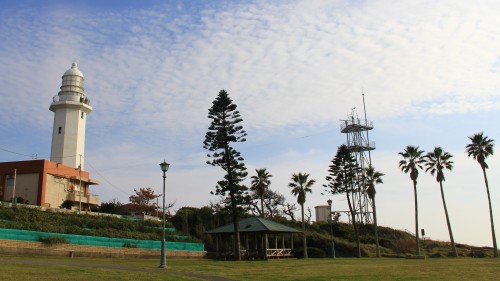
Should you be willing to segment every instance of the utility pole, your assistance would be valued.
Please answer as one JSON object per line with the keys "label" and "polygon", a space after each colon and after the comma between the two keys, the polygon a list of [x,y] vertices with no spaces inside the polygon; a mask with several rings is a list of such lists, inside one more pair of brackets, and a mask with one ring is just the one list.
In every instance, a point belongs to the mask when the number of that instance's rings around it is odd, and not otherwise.
{"label": "utility pole", "polygon": [[17,202],[16,198],[15,197],[16,180],[17,176],[17,169],[14,169],[14,176],[13,189],[12,202],[12,206],[14,206]]}

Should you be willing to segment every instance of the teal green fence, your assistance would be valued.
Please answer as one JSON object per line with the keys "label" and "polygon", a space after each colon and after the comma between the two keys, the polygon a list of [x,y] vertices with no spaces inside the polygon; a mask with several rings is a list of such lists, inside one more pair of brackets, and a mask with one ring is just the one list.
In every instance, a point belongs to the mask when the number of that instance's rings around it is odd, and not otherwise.
{"label": "teal green fence", "polygon": [[[62,237],[71,244],[96,246],[117,247],[124,247],[126,246],[146,249],[161,250],[161,241],[128,239],[124,238],[113,238],[94,236],[89,236],[69,234],[62,234],[12,229],[8,229],[0,228],[0,239],[9,240],[34,241],[37,242],[40,238],[55,237]],[[198,243],[170,242],[167,240],[166,245],[167,250],[198,251],[204,251],[204,243]]]}

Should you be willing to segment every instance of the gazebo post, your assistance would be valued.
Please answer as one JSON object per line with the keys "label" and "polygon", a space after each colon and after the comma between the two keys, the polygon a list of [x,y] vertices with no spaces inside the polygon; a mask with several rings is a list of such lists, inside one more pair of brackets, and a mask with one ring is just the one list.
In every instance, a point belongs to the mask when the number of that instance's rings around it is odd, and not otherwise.
{"label": "gazebo post", "polygon": [[267,256],[268,242],[268,236],[267,231],[264,235],[264,259],[267,260]]}
{"label": "gazebo post", "polygon": [[246,254],[247,260],[250,254],[249,251],[250,253],[249,243],[249,239],[248,235],[250,234],[246,233],[245,232],[246,246]]}
{"label": "gazebo post", "polygon": [[[231,245],[234,245],[235,241],[235,239],[234,234],[231,234]],[[233,258],[236,258],[237,253],[234,252],[234,248],[233,250]]]}
{"label": "gazebo post", "polygon": [[216,254],[216,256],[217,260],[220,256],[219,248],[219,244],[218,239],[219,241],[219,235],[217,234],[215,234]]}
{"label": "gazebo post", "polygon": [[258,252],[258,238],[257,233],[254,233],[254,246],[256,247],[254,247],[257,252]]}
{"label": "gazebo post", "polygon": [[264,238],[265,240],[265,235],[263,234],[261,234],[260,241],[261,241],[260,246],[262,257],[264,260],[265,252],[264,254],[265,249]]}

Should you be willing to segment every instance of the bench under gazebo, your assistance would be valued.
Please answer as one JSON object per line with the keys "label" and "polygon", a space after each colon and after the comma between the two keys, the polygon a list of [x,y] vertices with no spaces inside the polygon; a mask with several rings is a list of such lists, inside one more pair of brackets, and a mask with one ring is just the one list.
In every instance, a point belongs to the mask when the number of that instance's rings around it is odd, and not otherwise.
{"label": "bench under gazebo", "polygon": [[[288,258],[293,257],[293,235],[297,233],[301,233],[301,231],[276,222],[258,217],[251,217],[240,220],[240,250],[242,258],[251,259]],[[234,224],[232,223],[207,231],[206,234],[212,235],[215,239],[216,255],[218,259],[229,259],[234,258],[233,246],[234,236]]]}

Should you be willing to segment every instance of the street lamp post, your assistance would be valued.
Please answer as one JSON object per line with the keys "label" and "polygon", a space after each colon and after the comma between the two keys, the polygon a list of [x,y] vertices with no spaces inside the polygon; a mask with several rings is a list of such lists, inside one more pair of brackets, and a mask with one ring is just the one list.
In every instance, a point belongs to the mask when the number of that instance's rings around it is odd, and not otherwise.
{"label": "street lamp post", "polygon": [[333,232],[333,226],[332,211],[331,207],[332,205],[332,201],[333,200],[329,199],[327,201],[329,208],[329,219],[330,225],[331,243],[331,258],[334,259],[335,259],[335,251],[334,247]]}
{"label": "street lamp post", "polygon": [[163,212],[163,227],[162,232],[161,251],[160,268],[166,268],[166,251],[165,242],[166,244],[165,237],[165,192],[166,172],[167,172],[170,165],[171,164],[167,163],[164,159],[163,163],[160,163],[160,166],[163,173],[163,208],[162,206]]}

